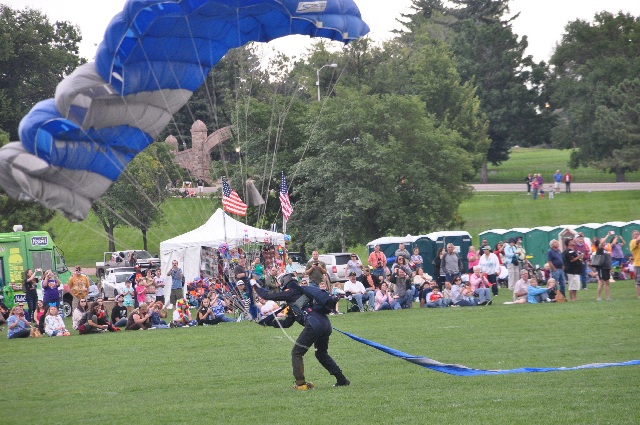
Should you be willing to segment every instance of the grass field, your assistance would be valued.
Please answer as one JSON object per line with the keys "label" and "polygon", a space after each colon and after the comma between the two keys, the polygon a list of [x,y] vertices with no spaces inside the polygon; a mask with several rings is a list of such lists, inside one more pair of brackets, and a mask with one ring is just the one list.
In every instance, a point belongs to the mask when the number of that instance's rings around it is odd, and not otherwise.
{"label": "grass field", "polygon": [[474,242],[478,241],[477,235],[484,231],[496,228],[502,228],[507,229],[519,227],[529,228],[541,226],[556,226],[564,224],[604,223],[614,221],[621,221],[626,222],[640,219],[640,212],[638,208],[639,191],[583,192],[563,193],[550,200],[546,198],[533,201],[524,191],[520,193],[475,192],[471,198],[461,204],[459,211],[465,223],[463,229],[471,234]]}
{"label": "grass field", "polygon": [[[296,338],[301,329],[298,325],[285,331],[244,322],[196,328],[122,332],[111,334],[18,340],[6,340],[6,330],[0,334],[0,374],[6,382],[0,396],[3,424],[49,423],[54,424],[98,423],[125,424],[140,421],[152,424],[218,423],[223,424],[332,424],[336,423],[393,424],[437,423],[456,424],[639,424],[640,406],[637,401],[640,373],[638,366],[560,372],[474,377],[456,377],[424,369],[361,344],[335,332],[331,338],[330,352],[352,382],[351,387],[331,388],[334,381],[309,352],[305,358],[306,376],[318,386],[311,392],[292,391],[289,337]],[[580,292],[577,303],[530,305],[503,305],[509,292],[503,289],[493,306],[469,308],[419,309],[334,316],[331,323],[337,328],[414,355],[427,356],[440,361],[484,369],[574,366],[598,362],[618,362],[638,359],[639,303],[631,281],[612,284],[612,302],[595,303],[595,286]]]}
{"label": "grass field", "polygon": [[[572,175],[574,181],[582,183],[605,182],[615,182],[615,174],[605,173],[592,167],[581,167],[571,170],[568,166],[571,150],[564,150],[537,148],[516,148],[511,150],[510,159],[497,167],[489,165],[488,169],[489,175],[489,183],[524,183],[525,176],[529,173],[541,173],[547,183],[552,182],[555,171],[559,169],[562,173],[569,171]],[[640,171],[626,174],[626,181],[640,181]],[[479,173],[473,182],[479,183]]]}

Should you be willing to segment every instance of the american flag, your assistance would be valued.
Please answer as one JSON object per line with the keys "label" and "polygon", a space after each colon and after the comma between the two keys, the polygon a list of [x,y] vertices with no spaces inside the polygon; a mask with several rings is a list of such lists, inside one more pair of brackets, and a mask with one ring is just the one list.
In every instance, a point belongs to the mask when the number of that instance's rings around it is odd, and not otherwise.
{"label": "american flag", "polygon": [[222,199],[223,209],[230,213],[239,215],[246,216],[247,206],[241,199],[234,189],[232,190],[226,180],[222,178],[222,189],[223,195]]}
{"label": "american flag", "polygon": [[283,217],[288,221],[289,218],[293,211],[293,208],[290,202],[287,185],[284,173],[283,171],[282,173],[279,198],[280,198],[281,205]]}

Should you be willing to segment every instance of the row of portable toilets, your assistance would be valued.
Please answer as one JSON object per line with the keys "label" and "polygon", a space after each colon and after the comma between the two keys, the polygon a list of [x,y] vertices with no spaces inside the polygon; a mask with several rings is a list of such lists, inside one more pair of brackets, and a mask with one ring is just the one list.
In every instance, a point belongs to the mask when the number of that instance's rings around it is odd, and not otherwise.
{"label": "row of portable toilets", "polygon": [[512,238],[522,237],[525,249],[533,266],[539,265],[541,268],[547,260],[546,254],[549,248],[549,243],[553,238],[561,241],[567,237],[571,237],[580,232],[590,239],[606,237],[612,230],[616,235],[621,235],[626,242],[623,247],[624,256],[629,256],[629,249],[628,244],[631,239],[631,232],[635,229],[640,230],[640,220],[627,222],[589,223],[578,225],[561,225],[553,227],[547,226],[531,228],[491,229],[479,234],[479,241],[473,244],[471,236],[467,231],[445,231],[416,236],[409,235],[402,237],[383,237],[367,243],[368,251],[372,252],[375,245],[379,245],[390,263],[395,259],[395,252],[399,244],[403,243],[408,251],[413,254],[413,248],[418,247],[424,262],[423,270],[433,276],[434,268],[432,262],[440,248],[444,248],[449,243],[453,243],[457,250],[463,256],[465,266],[469,248],[472,244],[478,248],[483,239],[487,240],[488,245],[494,248],[498,242],[505,242]]}

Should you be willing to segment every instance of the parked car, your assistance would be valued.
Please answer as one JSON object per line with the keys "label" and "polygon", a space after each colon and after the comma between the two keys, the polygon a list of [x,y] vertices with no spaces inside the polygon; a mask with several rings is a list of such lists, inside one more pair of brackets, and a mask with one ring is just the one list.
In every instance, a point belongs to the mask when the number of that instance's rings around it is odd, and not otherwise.
{"label": "parked car", "polygon": [[348,276],[346,276],[346,266],[350,258],[351,253],[328,253],[328,254],[319,254],[319,260],[325,263],[329,279],[331,283],[338,282],[344,282],[348,280]]}
{"label": "parked car", "polygon": [[135,271],[135,267],[118,267],[109,269],[106,271],[106,275],[102,280],[102,294],[105,299],[109,298],[113,298],[118,294],[124,293],[125,283],[127,280]]}
{"label": "parked car", "polygon": [[305,272],[306,266],[308,260],[304,254],[299,252],[288,252],[288,257],[292,259],[292,263],[294,268],[297,275],[303,276]]}
{"label": "parked car", "polygon": [[[99,262],[96,262],[96,276],[100,279],[105,277],[108,269],[117,267],[118,268],[128,266],[127,259],[128,261],[129,253],[133,250],[122,250],[124,251],[110,252],[103,252],[103,261]],[[142,250],[135,250],[137,264],[140,265],[141,269],[154,268],[160,268],[160,259],[151,255],[148,251]]]}

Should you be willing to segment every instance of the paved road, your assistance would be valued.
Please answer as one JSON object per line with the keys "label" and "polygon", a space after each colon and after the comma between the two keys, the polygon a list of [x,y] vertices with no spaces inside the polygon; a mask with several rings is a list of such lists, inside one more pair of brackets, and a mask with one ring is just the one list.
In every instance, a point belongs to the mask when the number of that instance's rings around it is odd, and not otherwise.
{"label": "paved road", "polygon": [[[636,190],[640,190],[640,182],[621,182],[619,183],[571,183],[571,191],[581,192],[602,191]],[[489,191],[494,192],[526,192],[526,185],[524,184],[473,184],[474,191],[485,192]],[[564,183],[561,186],[561,191],[564,192]],[[548,183],[545,183],[545,189],[548,189]]]}

